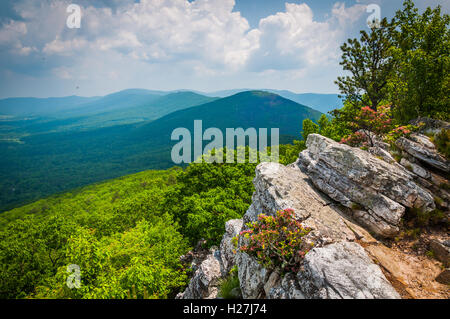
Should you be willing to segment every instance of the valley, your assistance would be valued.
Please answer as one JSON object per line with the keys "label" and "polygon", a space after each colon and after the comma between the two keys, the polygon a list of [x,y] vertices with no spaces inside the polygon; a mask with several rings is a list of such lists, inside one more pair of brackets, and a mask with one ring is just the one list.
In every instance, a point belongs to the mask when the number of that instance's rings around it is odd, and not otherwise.
{"label": "valley", "polygon": [[[290,143],[295,139],[299,139],[303,120],[309,118],[317,121],[322,113],[272,93],[261,91],[247,91],[223,98],[209,97],[190,92],[180,92],[163,95],[152,91],[128,90],[91,101],[86,105],[74,108],[70,107],[65,113],[52,105],[54,112],[49,115],[47,107],[30,112],[27,118],[24,112],[20,113],[23,118],[9,117],[2,120],[0,150],[3,155],[0,160],[0,212],[37,199],[92,183],[150,169],[164,169],[174,166],[170,156],[171,147],[177,142],[171,140],[170,135],[175,128],[182,127],[193,129],[194,120],[203,120],[204,127],[216,127],[222,130],[229,128],[280,128],[280,143]],[[9,108],[4,113],[14,113]]]}

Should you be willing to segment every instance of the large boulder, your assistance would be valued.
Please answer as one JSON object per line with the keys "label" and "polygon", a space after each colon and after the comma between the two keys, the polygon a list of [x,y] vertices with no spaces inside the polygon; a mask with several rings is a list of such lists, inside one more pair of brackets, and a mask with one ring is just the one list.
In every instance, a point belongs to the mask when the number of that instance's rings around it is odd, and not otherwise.
{"label": "large boulder", "polygon": [[[260,213],[273,215],[281,209],[292,208],[304,226],[312,228],[311,232],[304,239],[315,244],[315,252],[307,259],[311,267],[307,266],[305,270],[309,269],[308,278],[301,276],[302,272],[295,274],[288,274],[282,278],[275,272],[264,268],[255,258],[239,251],[234,259],[238,269],[241,290],[244,298],[323,298],[339,297],[339,295],[321,294],[316,291],[322,289],[319,282],[326,282],[330,272],[331,278],[336,278],[332,285],[338,286],[339,279],[345,279],[342,295],[351,298],[393,298],[398,296],[388,282],[377,265],[372,262],[359,244],[353,243],[348,247],[346,243],[360,241],[368,244],[376,242],[369,233],[346,216],[339,206],[335,205],[314,188],[307,176],[295,166],[289,167],[274,163],[262,163],[256,167],[256,176],[254,180],[255,190],[252,204],[244,216],[244,222],[255,221]],[[357,263],[358,271],[353,277],[349,274],[338,279],[331,269],[327,268],[324,257],[321,250],[342,243],[334,248],[337,254],[342,254],[344,261],[339,261],[338,257],[327,265],[340,265],[341,269],[347,267],[346,272],[353,272],[353,262]],[[310,282],[309,287],[317,287],[317,289],[303,289],[304,282]],[[358,276],[368,278],[371,282],[364,280],[357,282]],[[318,267],[323,269],[324,273],[313,272]],[[239,245],[245,244],[245,239],[240,239]]]}
{"label": "large boulder", "polygon": [[356,243],[342,242],[314,249],[306,255],[304,262],[304,271],[298,272],[299,286],[307,298],[334,299],[393,299],[400,298],[400,296],[387,280],[381,270],[369,257],[363,248]]}
{"label": "large boulder", "polygon": [[450,173],[450,164],[443,156],[439,154],[434,146],[430,141],[428,137],[418,134],[414,134],[409,139],[401,137],[395,142],[396,146],[414,158],[420,161],[445,173]]}
{"label": "large boulder", "polygon": [[256,175],[253,182],[255,187],[255,191],[252,198],[252,203],[243,218],[245,223],[257,220],[258,215],[263,213],[267,215],[275,215],[277,211],[289,208],[293,209],[298,219],[302,221],[304,226],[309,227],[313,229],[308,237],[317,244],[325,244],[343,240],[353,241],[359,239],[367,241],[373,241],[373,238],[361,227],[347,219],[344,212],[328,198],[315,189],[311,183],[310,178],[295,166],[287,167],[277,163],[262,163],[256,167]]}
{"label": "large boulder", "polygon": [[378,235],[389,237],[396,235],[399,231],[399,226],[406,207],[415,208],[428,212],[435,210],[434,198],[428,191],[417,184],[411,174],[395,165],[391,164],[360,149],[341,144],[317,134],[309,134],[307,141],[307,149],[299,154],[299,158],[296,164],[308,175],[315,186],[336,201],[354,211],[353,217]]}

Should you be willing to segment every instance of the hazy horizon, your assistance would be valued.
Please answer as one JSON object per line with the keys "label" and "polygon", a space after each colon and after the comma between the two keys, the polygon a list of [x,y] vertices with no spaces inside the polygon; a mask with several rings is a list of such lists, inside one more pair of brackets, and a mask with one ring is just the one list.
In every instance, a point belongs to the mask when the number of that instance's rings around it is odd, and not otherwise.
{"label": "hazy horizon", "polygon": [[[0,5],[0,98],[23,97],[100,96],[130,88],[143,87],[155,90],[172,91],[182,88],[189,90],[208,92],[238,88],[267,88],[309,93],[334,94],[339,91],[333,81],[343,73],[340,64],[340,45],[350,37],[357,37],[360,30],[368,30],[367,21],[371,13],[367,11],[369,5],[379,5],[381,17],[390,17],[402,7],[402,0],[332,0],[314,1],[274,0],[270,1],[248,0],[128,0],[124,1],[78,0],[74,2],[80,7],[80,28],[73,28],[66,24],[72,14],[68,6],[73,2],[65,0],[45,1],[21,0],[3,0]],[[444,12],[449,12],[450,1],[416,0],[416,5],[420,9],[441,4]]]}
{"label": "hazy horizon", "polygon": [[235,91],[264,91],[268,90],[281,91],[286,91],[295,94],[300,95],[304,94],[325,95],[339,95],[339,92],[333,93],[304,92],[297,92],[290,90],[283,89],[265,88],[239,88],[223,89],[211,91],[206,91],[191,89],[184,89],[184,88],[169,90],[161,90],[152,88],[132,87],[131,88],[127,88],[116,91],[107,92],[106,94],[98,95],[83,95],[75,94],[69,95],[31,96],[16,96],[0,97],[0,100],[12,99],[21,98],[33,98],[42,99],[59,98],[78,97],[89,98],[102,97],[121,92],[135,90],[154,91],[163,92],[168,94],[180,92],[190,92],[198,94],[207,94],[209,95],[220,92]]}

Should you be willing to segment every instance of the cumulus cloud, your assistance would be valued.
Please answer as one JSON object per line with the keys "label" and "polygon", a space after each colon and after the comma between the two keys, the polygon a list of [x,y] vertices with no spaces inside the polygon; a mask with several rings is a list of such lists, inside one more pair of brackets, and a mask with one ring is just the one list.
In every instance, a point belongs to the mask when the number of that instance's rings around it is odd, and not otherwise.
{"label": "cumulus cloud", "polygon": [[9,10],[15,13],[9,19],[0,21],[0,67],[18,73],[22,72],[37,77],[52,76],[65,80],[90,79],[94,81],[102,77],[116,81],[124,81],[136,77],[138,73],[158,74],[162,72],[167,76],[178,77],[202,76],[210,78],[251,73],[262,76],[275,77],[281,75],[273,72],[283,72],[286,78],[295,80],[308,74],[318,66],[336,63],[339,46],[344,38],[346,29],[352,26],[365,12],[365,6],[359,4],[349,7],[339,2],[334,5],[327,20],[319,21],[307,4],[286,3],[285,10],[261,19],[258,28],[251,29],[247,20],[238,12],[234,12],[235,0],[142,0],[138,2],[133,0],[79,0],[75,2],[82,7],[81,29],[69,29],[66,25],[68,0],[18,0],[10,3]]}
{"label": "cumulus cloud", "polygon": [[184,0],[165,0],[157,1],[143,0],[139,3],[129,4],[114,12],[111,8],[99,8],[91,6],[84,8],[83,12],[82,27],[74,38],[74,33],[64,29],[59,29],[52,40],[44,44],[42,52],[48,54],[59,54],[63,55],[78,54],[80,50],[102,51],[109,50],[115,50],[130,57],[142,59],[152,63],[175,62],[185,60],[197,60],[211,67],[231,67],[243,65],[248,57],[247,52],[256,45],[257,39],[249,29],[248,21],[237,12],[232,12],[234,5],[234,0],[199,0],[192,2]]}
{"label": "cumulus cloud", "polygon": [[361,17],[366,11],[367,6],[362,4],[357,4],[348,8],[347,9],[345,3],[341,2],[338,2],[334,4],[332,11],[333,18],[337,19],[338,24],[341,28],[345,28],[353,25],[357,21],[361,18]]}
{"label": "cumulus cloud", "polygon": [[294,4],[286,3],[286,10],[262,19],[259,24],[259,49],[252,53],[249,67],[255,71],[267,69],[300,69],[330,62],[336,59],[339,46],[345,33],[345,29],[359,19],[365,10],[365,6],[357,5],[346,9],[345,3],[336,3],[333,8],[331,18],[323,22],[316,21],[310,7],[306,4]]}

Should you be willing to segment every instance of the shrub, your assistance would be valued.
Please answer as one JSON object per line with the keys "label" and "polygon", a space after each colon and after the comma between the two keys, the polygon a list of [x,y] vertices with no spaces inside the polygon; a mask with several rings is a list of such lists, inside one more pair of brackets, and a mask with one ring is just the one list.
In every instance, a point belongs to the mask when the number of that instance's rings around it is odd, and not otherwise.
{"label": "shrub", "polygon": [[277,212],[276,216],[259,215],[258,220],[252,223],[247,224],[249,229],[241,232],[239,236],[244,237],[247,244],[240,247],[240,251],[255,257],[266,268],[271,269],[280,268],[283,274],[287,272],[298,272],[300,269],[300,264],[312,245],[307,244],[301,239],[312,230],[309,228],[304,228],[300,222],[296,220],[292,209],[287,209],[282,211]]}
{"label": "shrub", "polygon": [[225,299],[237,299],[240,294],[240,284],[237,271],[237,267],[236,266],[231,269],[229,276],[223,280],[221,282],[219,286],[219,296]]}
{"label": "shrub", "polygon": [[427,226],[439,224],[445,222],[446,218],[446,217],[445,213],[438,209],[436,209],[430,212],[427,212],[417,208],[408,208],[407,210],[408,216],[414,224],[420,227],[425,227]]}
{"label": "shrub", "polygon": [[435,144],[438,151],[447,158],[450,158],[450,129],[443,129],[433,137],[431,139],[434,144]]}
{"label": "shrub", "polygon": [[395,141],[401,137],[408,137],[414,132],[420,129],[424,124],[425,123],[420,123],[418,126],[410,125],[397,126],[386,134],[384,137],[384,141],[390,144],[391,145],[395,145]]}
{"label": "shrub", "polygon": [[366,147],[374,145],[374,136],[382,136],[392,129],[391,111],[390,106],[379,106],[376,111],[367,106],[360,109],[348,124],[354,133],[343,138],[340,142],[353,146],[361,146]]}
{"label": "shrub", "polygon": [[352,133],[352,134],[342,138],[340,143],[345,144],[346,144],[353,147],[362,146],[367,146],[369,142],[368,138],[364,133],[360,132],[354,132],[356,133]]}

